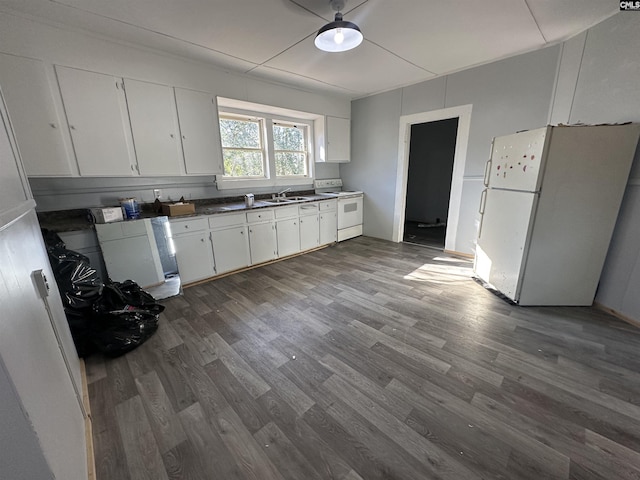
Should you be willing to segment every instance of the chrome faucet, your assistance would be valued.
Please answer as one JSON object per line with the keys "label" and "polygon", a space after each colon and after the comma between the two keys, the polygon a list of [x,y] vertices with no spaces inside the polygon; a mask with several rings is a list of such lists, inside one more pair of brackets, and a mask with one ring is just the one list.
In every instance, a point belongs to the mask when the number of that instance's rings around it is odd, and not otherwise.
{"label": "chrome faucet", "polygon": [[286,197],[286,192],[287,192],[291,191],[291,187],[289,187],[277,193],[277,197],[284,198]]}

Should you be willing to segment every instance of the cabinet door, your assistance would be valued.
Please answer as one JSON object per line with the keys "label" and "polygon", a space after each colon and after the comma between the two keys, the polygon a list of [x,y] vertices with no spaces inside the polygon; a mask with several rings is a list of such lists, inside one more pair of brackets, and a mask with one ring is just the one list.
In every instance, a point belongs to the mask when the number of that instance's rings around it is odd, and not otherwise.
{"label": "cabinet door", "polygon": [[342,118],[327,116],[326,118],[327,158],[327,162],[350,162],[350,120]]}
{"label": "cabinet door", "polygon": [[320,245],[325,245],[331,243],[337,242],[337,215],[336,211],[331,211],[320,214],[319,226],[320,230],[319,234],[320,240]]}
{"label": "cabinet door", "polygon": [[237,226],[229,229],[213,231],[211,233],[211,237],[213,245],[213,251],[216,263],[216,269],[218,274],[224,273],[246,267],[250,264],[249,247],[246,229],[246,226]]}
{"label": "cabinet door", "polygon": [[221,141],[216,98],[211,94],[195,91],[175,88],[175,93],[185,166],[186,174],[223,174],[223,167]]}
{"label": "cabinet door", "polygon": [[181,282],[185,284],[215,276],[214,259],[208,232],[203,231],[192,234],[187,234],[177,235],[173,237],[173,241],[176,251],[176,258]]}
{"label": "cabinet door", "polygon": [[277,257],[277,241],[276,237],[275,226],[273,222],[268,223],[254,224],[249,225],[249,238],[251,258],[251,262],[253,265],[272,260]]}
{"label": "cabinet door", "polygon": [[319,225],[318,214],[314,215],[311,215],[300,217],[300,246],[302,252],[319,246]]}
{"label": "cabinet door", "polygon": [[69,176],[73,174],[61,132],[60,123],[54,104],[44,65],[41,61],[12,55],[0,54],[0,83],[11,118],[26,173],[30,176]]}
{"label": "cabinet door", "polygon": [[300,252],[300,235],[299,222],[298,217],[279,221],[276,224],[278,256],[282,257],[294,254]]}
{"label": "cabinet door", "polygon": [[56,71],[78,166],[81,176],[132,176],[135,172],[135,157],[132,143],[125,98],[121,80],[107,75],[64,67],[56,66]]}
{"label": "cabinet door", "polygon": [[126,79],[125,84],[126,96],[138,166],[140,175],[181,175],[182,155],[173,89],[167,86],[134,80]]}

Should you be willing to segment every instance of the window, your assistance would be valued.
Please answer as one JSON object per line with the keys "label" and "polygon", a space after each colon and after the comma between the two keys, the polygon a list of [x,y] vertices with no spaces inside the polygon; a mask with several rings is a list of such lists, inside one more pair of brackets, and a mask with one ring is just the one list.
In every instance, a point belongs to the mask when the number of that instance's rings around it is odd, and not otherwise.
{"label": "window", "polygon": [[224,163],[224,174],[217,177],[216,181],[219,189],[278,186],[304,185],[313,183],[312,168],[312,120],[288,118],[283,116],[228,108],[220,111],[220,129]]}
{"label": "window", "polygon": [[306,132],[308,127],[289,124],[273,123],[273,138],[276,174],[278,176],[302,176],[307,175],[307,156],[306,140],[307,136]]}
{"label": "window", "polygon": [[263,128],[261,119],[238,118],[226,116],[220,116],[221,141],[223,150],[224,170],[224,176],[249,178],[265,177],[265,154],[263,146]]}

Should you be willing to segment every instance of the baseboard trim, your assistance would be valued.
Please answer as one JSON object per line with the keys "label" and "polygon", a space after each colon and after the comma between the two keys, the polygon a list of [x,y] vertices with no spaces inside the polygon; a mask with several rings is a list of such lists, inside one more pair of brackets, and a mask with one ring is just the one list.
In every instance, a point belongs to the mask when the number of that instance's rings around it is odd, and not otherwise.
{"label": "baseboard trim", "polygon": [[602,304],[598,302],[594,302],[593,305],[596,308],[612,315],[619,319],[636,327],[640,328],[640,320],[637,320],[630,317]]}
{"label": "baseboard trim", "polygon": [[443,252],[452,255],[459,256],[465,258],[472,259],[476,256],[473,254],[472,254],[460,252],[444,249]]}
{"label": "baseboard trim", "polygon": [[90,407],[86,369],[84,359],[80,358],[80,363],[82,383],[82,391],[83,389],[82,399],[84,406],[87,415],[85,419],[85,432],[87,456],[87,462],[88,480],[96,480],[95,457],[92,430],[92,419]]}

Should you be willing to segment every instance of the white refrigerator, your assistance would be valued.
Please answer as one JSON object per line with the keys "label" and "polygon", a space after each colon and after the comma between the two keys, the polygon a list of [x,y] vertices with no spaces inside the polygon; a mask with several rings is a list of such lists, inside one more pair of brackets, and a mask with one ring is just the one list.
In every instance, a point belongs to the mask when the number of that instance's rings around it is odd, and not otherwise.
{"label": "white refrigerator", "polygon": [[480,203],[480,215],[474,265],[475,275],[518,305],[551,305],[584,306],[591,305],[593,301],[640,135],[640,124],[590,126],[549,126],[493,139],[490,161],[486,164],[483,190]]}

